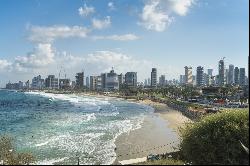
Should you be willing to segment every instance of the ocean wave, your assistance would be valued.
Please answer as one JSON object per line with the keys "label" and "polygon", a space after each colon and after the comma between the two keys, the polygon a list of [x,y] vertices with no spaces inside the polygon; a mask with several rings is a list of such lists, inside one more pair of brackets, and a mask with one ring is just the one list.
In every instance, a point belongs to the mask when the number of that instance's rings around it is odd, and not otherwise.
{"label": "ocean wave", "polygon": [[73,113],[65,113],[61,115],[60,115],[59,119],[56,120],[52,122],[53,125],[58,126],[64,127],[69,126],[78,126],[83,123],[87,123],[86,122],[97,120],[96,119],[95,113],[84,114],[82,115],[77,114]]}
{"label": "ocean wave", "polygon": [[35,143],[35,147],[38,147],[46,145],[50,142],[48,141],[44,142],[36,144]]}
{"label": "ocean wave", "polygon": [[99,105],[105,105],[109,104],[109,102],[108,100],[104,100],[98,99],[98,97],[81,96],[73,94],[55,94],[51,93],[39,92],[31,91],[33,92],[24,92],[25,94],[38,95],[48,98],[52,101],[57,100],[59,100],[68,101],[72,103],[79,104],[81,103],[94,106]]}

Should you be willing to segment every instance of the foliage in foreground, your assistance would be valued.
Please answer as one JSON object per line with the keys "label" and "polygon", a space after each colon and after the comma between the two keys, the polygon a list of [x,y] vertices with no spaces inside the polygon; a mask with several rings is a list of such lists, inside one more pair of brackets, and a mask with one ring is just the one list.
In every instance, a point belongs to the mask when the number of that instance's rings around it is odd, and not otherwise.
{"label": "foliage in foreground", "polygon": [[0,163],[4,165],[27,165],[32,163],[36,160],[35,159],[32,154],[28,153],[20,153],[16,152],[13,145],[13,141],[10,137],[6,136],[0,136]]}
{"label": "foliage in foreground", "polygon": [[199,121],[195,123],[188,124],[183,128],[181,130],[181,135],[182,141],[180,145],[180,148],[183,159],[194,164],[233,164],[237,165],[242,164],[249,164],[249,160],[247,152],[243,148],[240,143],[240,141],[247,147],[249,148],[249,110],[238,110],[230,111],[223,111],[223,112],[207,116],[203,118]]}
{"label": "foliage in foreground", "polygon": [[167,159],[163,159],[161,160],[150,161],[139,163],[135,164],[137,165],[184,165],[184,162],[180,160]]}

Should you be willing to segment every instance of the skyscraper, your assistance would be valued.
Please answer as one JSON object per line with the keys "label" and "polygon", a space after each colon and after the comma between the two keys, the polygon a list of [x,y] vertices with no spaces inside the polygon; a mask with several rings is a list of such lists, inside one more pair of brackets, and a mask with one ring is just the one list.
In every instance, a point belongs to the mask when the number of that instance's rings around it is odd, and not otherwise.
{"label": "skyscraper", "polygon": [[192,76],[192,67],[185,66],[184,69],[185,67],[185,80],[186,78],[185,83],[188,84],[192,84],[193,81]]}
{"label": "skyscraper", "polygon": [[225,82],[225,74],[224,61],[224,57],[223,59],[219,61],[219,69],[218,67],[219,73],[219,81],[218,79],[219,83],[218,81],[219,86],[223,86]]}
{"label": "skyscraper", "polygon": [[45,80],[45,86],[50,89],[58,89],[59,88],[58,85],[59,85],[58,82],[58,78],[55,78],[55,75],[49,75]]}
{"label": "skyscraper", "polygon": [[212,72],[213,74],[213,69],[207,69],[207,73],[209,76],[213,76],[213,75]]}
{"label": "skyscraper", "polygon": [[229,84],[229,69],[225,69],[225,74],[224,72],[225,80],[225,84]]}
{"label": "skyscraper", "polygon": [[180,83],[181,85],[185,84],[186,78],[185,80],[185,75],[180,75]]}
{"label": "skyscraper", "polygon": [[239,83],[241,86],[245,85],[245,68],[240,68],[239,75]]}
{"label": "skyscraper", "polygon": [[231,86],[234,82],[234,65],[230,64],[229,66],[228,77],[228,84],[231,84]]}
{"label": "skyscraper", "polygon": [[235,67],[234,72],[234,84],[239,85],[239,68],[237,67]]}
{"label": "skyscraper", "polygon": [[122,73],[119,75],[118,76],[119,88],[121,88],[125,81],[125,77]]}
{"label": "skyscraper", "polygon": [[94,91],[97,90],[97,76],[90,76],[90,90]]}
{"label": "skyscraper", "polygon": [[204,76],[203,67],[199,66],[197,68],[196,81],[196,85],[199,86],[203,86],[204,84]]}
{"label": "skyscraper", "polygon": [[[119,84],[118,75],[115,73],[113,67],[112,70],[108,73],[102,74],[101,77],[102,87],[104,86],[104,89],[109,91],[118,90],[119,88]],[[104,82],[104,85],[103,84]]]}
{"label": "skyscraper", "polygon": [[80,72],[82,73],[77,73],[75,77],[76,79],[76,86],[74,86],[78,89],[82,89],[84,86],[84,72]]}
{"label": "skyscraper", "polygon": [[165,86],[165,75],[161,75],[159,78],[159,85],[161,86]]}
{"label": "skyscraper", "polygon": [[156,68],[152,68],[151,77],[151,87],[155,88],[156,86],[157,88],[157,69]]}
{"label": "skyscraper", "polygon": [[211,82],[209,78],[210,76],[208,74],[204,73],[203,74],[204,83],[203,81],[204,85],[208,86],[212,83],[209,82]]}
{"label": "skyscraper", "polygon": [[125,75],[125,83],[127,87],[137,87],[137,72],[127,72]]}
{"label": "skyscraper", "polygon": [[87,75],[86,80],[86,87],[89,88],[90,88],[90,86],[89,77]]}
{"label": "skyscraper", "polygon": [[41,78],[41,75],[38,76],[33,78],[32,80],[32,84],[31,85],[33,89],[40,89],[44,88],[44,79]]}

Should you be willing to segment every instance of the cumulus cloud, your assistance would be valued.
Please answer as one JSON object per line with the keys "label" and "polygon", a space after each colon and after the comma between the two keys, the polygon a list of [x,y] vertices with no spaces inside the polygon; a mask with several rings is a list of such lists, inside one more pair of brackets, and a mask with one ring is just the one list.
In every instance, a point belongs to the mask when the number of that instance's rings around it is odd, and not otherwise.
{"label": "cumulus cloud", "polygon": [[108,5],[109,10],[115,10],[116,9],[113,2],[109,2]]}
{"label": "cumulus cloud", "polygon": [[123,35],[119,35],[103,36],[93,36],[93,39],[96,40],[108,40],[123,41],[127,41],[138,40],[139,38],[139,37],[133,34],[125,34]]}
{"label": "cumulus cloud", "polygon": [[88,7],[85,2],[84,6],[79,8],[78,11],[79,15],[85,17],[86,17],[91,14],[95,13],[95,8],[91,6]]}
{"label": "cumulus cloud", "polygon": [[140,16],[141,21],[138,24],[143,26],[144,27],[149,30],[152,30],[160,32],[164,31],[174,20],[175,19],[175,15],[184,16],[187,14],[190,8],[194,3],[195,5],[195,0],[147,0],[145,4],[141,13]]}
{"label": "cumulus cloud", "polygon": [[49,43],[54,41],[55,39],[60,38],[78,37],[82,38],[86,37],[90,30],[84,27],[80,26],[72,26],[72,27],[64,25],[56,25],[52,26],[48,26],[50,27],[42,26],[29,26],[28,29],[30,31],[29,40],[40,43]]}
{"label": "cumulus cloud", "polygon": [[44,67],[50,64],[54,61],[54,58],[55,54],[52,48],[51,44],[41,44],[41,43],[37,45],[32,52],[29,53],[25,56],[19,56],[15,58],[14,65],[18,66],[20,68],[39,68]]}
{"label": "cumulus cloud", "polygon": [[1,60],[0,58],[0,71],[3,71],[10,67],[11,63],[6,60]]}
{"label": "cumulus cloud", "polygon": [[102,20],[94,18],[92,20],[92,24],[93,28],[98,29],[103,29],[109,27],[111,24],[111,20],[110,16],[106,16],[104,20]]}
{"label": "cumulus cloud", "polygon": [[195,1],[193,0],[172,0],[170,1],[171,5],[172,8],[175,13],[181,16],[185,16],[187,13],[190,7],[194,4],[195,4]]}
{"label": "cumulus cloud", "polygon": [[174,19],[162,11],[161,11],[158,9],[158,5],[161,3],[158,1],[153,1],[143,7],[143,11],[141,15],[142,22],[139,23],[139,24],[144,26],[146,29],[150,30],[154,30],[160,32],[165,30],[166,26],[170,24],[172,21]]}

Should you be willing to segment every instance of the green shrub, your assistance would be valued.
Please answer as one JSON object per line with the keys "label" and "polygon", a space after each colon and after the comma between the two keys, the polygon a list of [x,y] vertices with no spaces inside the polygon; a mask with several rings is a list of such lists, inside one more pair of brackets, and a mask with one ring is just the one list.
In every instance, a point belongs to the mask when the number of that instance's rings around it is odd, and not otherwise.
{"label": "green shrub", "polygon": [[237,110],[233,111],[224,111],[220,113],[209,115],[201,119],[197,122],[192,124],[188,124],[183,128],[181,130],[181,135],[182,141],[180,145],[180,148],[183,159],[194,164],[248,164],[249,162],[248,154],[244,150],[240,143],[240,141],[247,147],[249,147],[249,114],[248,110]]}

